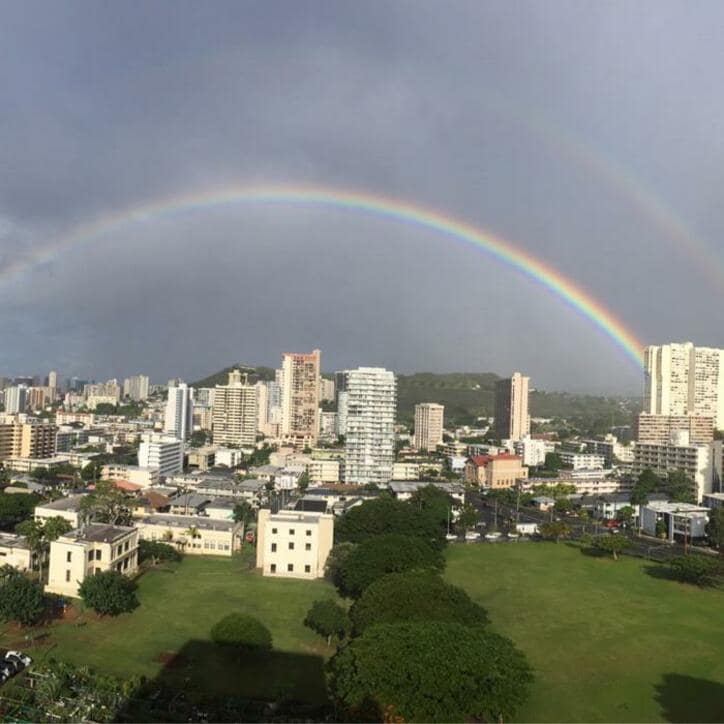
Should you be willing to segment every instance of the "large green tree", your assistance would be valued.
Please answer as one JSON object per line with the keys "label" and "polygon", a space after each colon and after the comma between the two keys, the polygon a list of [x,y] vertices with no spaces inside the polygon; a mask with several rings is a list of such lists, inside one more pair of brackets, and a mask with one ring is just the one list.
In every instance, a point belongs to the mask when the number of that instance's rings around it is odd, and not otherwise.
{"label": "large green tree", "polygon": [[533,676],[525,657],[510,640],[483,628],[472,628],[455,623],[435,621],[374,625],[338,652],[329,663],[331,695],[347,717],[366,720],[445,722],[456,721],[496,721],[512,717],[517,709],[526,699]]}
{"label": "large green tree", "polygon": [[138,552],[140,562],[149,561],[154,566],[163,561],[168,562],[176,562],[181,560],[182,554],[174,546],[156,540],[140,539]]}
{"label": "large green tree", "polygon": [[38,622],[45,609],[45,600],[42,587],[38,582],[33,581],[19,573],[7,576],[0,585],[0,618],[7,621],[16,621],[23,625],[32,625]]}
{"label": "large green tree", "polygon": [[330,645],[333,637],[342,640],[350,630],[350,620],[347,610],[332,600],[325,599],[314,602],[307,613],[304,621],[305,625],[327,639],[327,644]]}
{"label": "large green tree", "polygon": [[96,483],[94,491],[81,499],[80,506],[81,515],[95,521],[107,523],[114,525],[129,525],[131,521],[131,514],[128,496],[118,488],[113,481],[102,480]]}
{"label": "large green tree", "polygon": [[340,542],[351,542],[358,543],[375,536],[386,534],[396,534],[419,537],[438,547],[444,545],[444,531],[436,517],[428,511],[390,497],[384,496],[351,509],[335,524],[335,541]]}
{"label": "large green tree", "polygon": [[34,494],[18,493],[14,494],[0,493],[0,529],[9,530],[13,530],[17,524],[29,518],[33,515],[34,509],[41,501],[40,497]]}
{"label": "large green tree", "polygon": [[440,576],[432,572],[410,571],[386,575],[369,585],[351,607],[350,616],[355,634],[359,634],[373,624],[412,621],[445,621],[474,626],[484,625],[489,621],[485,609],[473,602],[465,591],[442,580]]}
{"label": "large green tree", "polygon": [[108,615],[115,616],[132,610],[138,606],[134,582],[116,570],[109,570],[85,578],[79,588],[79,594],[86,605],[101,615]]}
{"label": "large green tree", "polygon": [[216,644],[234,650],[239,654],[248,653],[259,653],[269,651],[272,647],[272,636],[268,629],[257,619],[249,615],[238,613],[231,613],[224,617],[213,626],[210,633],[212,639]]}
{"label": "large green tree", "polygon": [[598,536],[593,539],[593,546],[596,550],[607,553],[612,555],[613,560],[618,560],[618,554],[631,547],[631,542],[627,537],[622,534],[614,534],[610,533],[604,535]]}
{"label": "large green tree", "polygon": [[411,570],[442,570],[444,566],[444,558],[441,552],[434,548],[422,538],[395,534],[376,536],[360,543],[347,557],[344,563],[342,575],[343,587],[340,593],[357,598],[366,587],[386,574]]}
{"label": "large green tree", "polygon": [[255,512],[251,505],[246,501],[240,501],[234,506],[232,514],[234,521],[242,524],[241,535],[242,541],[245,533],[246,526],[255,520]]}
{"label": "large green tree", "polygon": [[712,510],[709,515],[709,521],[706,528],[707,534],[710,544],[717,549],[720,553],[724,552],[724,508],[720,507]]}
{"label": "large green tree", "polygon": [[540,534],[543,538],[557,542],[562,538],[565,538],[569,536],[571,532],[570,526],[566,523],[562,521],[552,521],[548,522],[542,523],[539,526],[539,530]]}

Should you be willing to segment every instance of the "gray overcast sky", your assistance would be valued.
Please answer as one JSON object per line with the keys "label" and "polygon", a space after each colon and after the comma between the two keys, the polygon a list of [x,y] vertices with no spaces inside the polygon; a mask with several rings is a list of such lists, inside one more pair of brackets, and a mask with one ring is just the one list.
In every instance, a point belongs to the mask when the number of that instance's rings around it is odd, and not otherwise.
{"label": "gray overcast sky", "polygon": [[722,92],[724,4],[717,2],[363,2],[41,2],[5,0],[0,12],[0,375],[48,371],[102,378],[144,371],[158,382],[177,375],[190,379],[236,361],[276,365],[281,351],[322,348],[324,370],[363,364],[384,365],[400,371],[523,371],[542,389],[638,391],[641,373],[609,339],[542,287],[484,254],[428,231],[348,212],[279,206],[232,207],[192,213],[117,230],[7,279],[1,267],[83,223],[176,194],[257,182],[340,186],[408,199],[494,231],[571,277],[619,317],[645,342],[683,340],[723,347],[724,103]]}

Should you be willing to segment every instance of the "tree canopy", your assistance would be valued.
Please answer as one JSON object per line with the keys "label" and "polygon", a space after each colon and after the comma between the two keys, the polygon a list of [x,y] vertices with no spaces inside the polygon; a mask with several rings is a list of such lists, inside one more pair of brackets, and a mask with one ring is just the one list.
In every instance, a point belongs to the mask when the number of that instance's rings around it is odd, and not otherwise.
{"label": "tree canopy", "polygon": [[132,581],[118,571],[109,570],[97,574],[88,576],[84,579],[79,588],[79,593],[85,604],[100,614],[115,616],[132,610],[137,607],[138,603],[135,591],[136,586]]}
{"label": "tree canopy", "polygon": [[439,515],[432,510],[419,508],[387,496],[383,496],[374,500],[368,501],[348,511],[335,525],[335,540],[339,542],[350,542],[359,543],[377,535],[394,534],[418,537],[438,547],[444,545],[444,529],[440,524]]}
{"label": "tree canopy", "polygon": [[0,493],[0,529],[10,530],[14,529],[17,524],[25,520],[33,515],[34,509],[41,501],[40,496],[33,494],[18,493],[14,494]]}
{"label": "tree canopy", "polygon": [[709,515],[709,521],[706,530],[710,544],[717,549],[721,553],[724,546],[724,508],[719,507],[712,510]]}
{"label": "tree canopy", "polygon": [[213,626],[210,633],[213,641],[218,645],[234,649],[240,652],[258,653],[270,650],[272,646],[272,636],[268,629],[259,620],[252,616],[239,613],[231,613],[224,617]]}
{"label": "tree canopy", "polygon": [[139,562],[150,560],[154,566],[163,561],[168,562],[181,561],[182,555],[174,546],[159,541],[144,539],[139,539]]}
{"label": "tree canopy", "polygon": [[331,693],[336,702],[349,716],[366,720],[394,720],[440,722],[477,720],[492,721],[512,717],[519,705],[525,701],[533,677],[531,669],[524,656],[510,640],[483,628],[472,628],[455,623],[435,621],[372,625],[333,657],[329,665]]}
{"label": "tree canopy", "polygon": [[618,554],[624,550],[631,547],[631,542],[627,537],[622,534],[608,534],[598,536],[593,539],[593,547],[597,550],[603,552],[610,553],[615,561],[618,559]]}
{"label": "tree canopy", "polygon": [[388,574],[369,585],[351,607],[350,616],[355,634],[361,633],[373,624],[413,621],[444,621],[473,626],[482,626],[488,622],[487,611],[469,598],[465,591],[442,580],[440,576],[430,571],[407,571],[407,572]]}
{"label": "tree canopy", "polygon": [[89,516],[92,520],[117,525],[130,525],[131,515],[128,497],[111,481],[102,480],[96,483],[94,491],[81,499],[80,506],[81,515]]}
{"label": "tree canopy", "polygon": [[423,539],[399,534],[377,535],[364,541],[351,551],[342,565],[342,594],[354,597],[358,597],[366,587],[386,574],[411,570],[442,570],[444,566],[444,556]]}
{"label": "tree canopy", "polygon": [[569,536],[571,532],[570,526],[564,522],[560,521],[552,521],[541,523],[539,526],[540,535],[544,538],[558,542],[561,538],[565,538]]}
{"label": "tree canopy", "polygon": [[681,581],[694,584],[700,586],[708,586],[713,585],[717,577],[721,572],[719,561],[715,558],[711,558],[700,555],[685,555],[671,559],[669,562],[670,571],[675,578]]}
{"label": "tree canopy", "polygon": [[0,585],[0,618],[6,621],[16,621],[23,625],[32,625],[38,622],[45,609],[45,599],[41,585],[37,581],[32,581],[16,570],[4,576]]}
{"label": "tree canopy", "polygon": [[325,599],[314,602],[305,617],[304,624],[320,635],[326,637],[328,646],[331,642],[332,637],[342,640],[350,630],[350,620],[347,610],[332,600]]}

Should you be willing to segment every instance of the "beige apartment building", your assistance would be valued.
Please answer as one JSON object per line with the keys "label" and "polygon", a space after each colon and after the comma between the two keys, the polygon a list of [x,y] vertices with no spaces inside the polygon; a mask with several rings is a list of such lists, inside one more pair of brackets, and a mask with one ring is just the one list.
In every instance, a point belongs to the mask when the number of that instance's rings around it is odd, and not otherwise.
{"label": "beige apartment building", "polygon": [[530,434],[530,418],[528,409],[529,387],[530,378],[516,371],[510,378],[497,381],[495,387],[495,420],[496,433],[501,440],[506,439],[516,442]]}
{"label": "beige apartment building", "polygon": [[257,388],[246,383],[246,378],[238,369],[229,373],[227,386],[218,385],[215,389],[213,405],[213,441],[215,445],[235,445],[246,448],[252,448],[256,445],[257,423]]}
{"label": "beige apartment building", "polygon": [[320,371],[321,351],[317,349],[309,353],[285,353],[282,358],[281,383],[281,436],[293,443],[297,447],[313,447],[317,442],[319,431]]}
{"label": "beige apartment building", "polygon": [[55,452],[57,428],[54,424],[50,424],[38,422],[23,422],[6,418],[5,422],[0,425],[0,460],[6,460],[10,458],[51,458]]}
{"label": "beige apartment building", "polygon": [[416,449],[422,451],[435,451],[438,445],[441,445],[443,441],[444,413],[444,406],[436,403],[423,403],[415,405],[414,431],[414,444]]}
{"label": "beige apartment building", "polygon": [[196,555],[214,555],[231,557],[233,553],[241,547],[240,533],[242,525],[233,521],[190,515],[178,515],[158,514],[137,519],[136,524],[141,539],[161,541],[175,546],[185,554]]}
{"label": "beige apartment building", "polygon": [[314,579],[323,577],[327,558],[334,542],[334,520],[333,515],[286,510],[273,514],[267,509],[261,509],[258,516],[256,566],[262,570],[264,576]]}
{"label": "beige apartment building", "polygon": [[48,583],[44,589],[48,592],[78,598],[78,588],[87,576],[110,570],[116,570],[127,575],[134,575],[138,568],[138,532],[135,528],[97,523],[93,523],[72,531],[51,543]]}
{"label": "beige apartment building", "polygon": [[714,429],[714,418],[695,415],[662,415],[643,412],[637,418],[636,440],[640,442],[662,444],[667,443],[683,432],[688,435],[689,442],[693,444],[706,444],[713,441]]}
{"label": "beige apartment building", "polygon": [[519,456],[504,453],[499,455],[492,456],[484,455],[477,455],[470,458],[466,464],[464,476],[466,482],[492,489],[510,488],[515,486],[517,482],[526,480],[528,476],[528,468],[524,466]]}

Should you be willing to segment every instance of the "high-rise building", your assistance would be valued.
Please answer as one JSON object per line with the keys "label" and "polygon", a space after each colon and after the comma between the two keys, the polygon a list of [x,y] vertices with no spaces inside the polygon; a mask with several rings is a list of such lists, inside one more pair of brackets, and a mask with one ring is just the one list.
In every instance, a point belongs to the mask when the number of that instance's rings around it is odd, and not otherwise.
{"label": "high-rise building", "polygon": [[530,378],[515,371],[511,377],[497,381],[495,387],[495,425],[497,436],[501,439],[507,439],[515,442],[520,440],[530,433],[530,419],[528,409],[529,383]]}
{"label": "high-rise building", "polygon": [[638,415],[636,430],[636,440],[640,442],[664,444],[671,440],[677,433],[686,432],[692,444],[704,444],[714,441],[714,418],[694,415],[656,415],[643,412]]}
{"label": "high-rise building", "polygon": [[17,418],[0,425],[0,460],[10,458],[45,458],[53,456],[56,451],[56,443],[57,427],[53,424],[38,422],[21,422]]}
{"label": "high-rise building", "polygon": [[5,411],[9,414],[15,414],[25,412],[27,405],[27,387],[23,385],[21,385],[14,387],[10,387],[5,390]]}
{"label": "high-rise building", "polygon": [[438,445],[442,444],[443,440],[443,428],[444,406],[436,403],[423,403],[415,405],[414,431],[414,443],[417,450],[422,451],[435,451]]}
{"label": "high-rise building", "polygon": [[147,376],[139,374],[128,378],[124,380],[123,392],[124,396],[129,398],[134,401],[142,401],[147,399],[149,395],[149,379]]}
{"label": "high-rise building", "polygon": [[100,404],[104,404],[117,405],[121,397],[122,389],[115,378],[102,383],[86,384],[83,389],[88,409],[94,409]]}
{"label": "high-rise building", "polygon": [[645,378],[644,412],[654,415],[670,415],[674,416],[693,415],[713,418],[716,429],[724,429],[724,350],[705,347],[696,347],[690,342],[645,347],[644,356]]}
{"label": "high-rise building", "polygon": [[189,388],[187,384],[182,382],[168,388],[168,396],[165,413],[164,432],[181,440],[186,440],[190,435],[193,429],[193,388]]}
{"label": "high-rise building", "polygon": [[213,442],[218,445],[235,445],[248,448],[254,447],[256,443],[257,425],[258,420],[257,411],[257,387],[247,384],[245,376],[237,369],[229,373],[228,384],[224,386],[219,385],[215,388],[213,408]]}
{"label": "high-rise building", "polygon": [[282,358],[281,393],[281,435],[298,447],[309,446],[316,444],[319,428],[320,368],[320,350],[317,349],[308,354],[294,353],[285,353]]}
{"label": "high-rise building", "polygon": [[335,384],[334,380],[330,379],[322,378],[320,381],[320,400],[328,402],[333,402],[335,399]]}
{"label": "high-rise building", "polygon": [[142,438],[138,452],[138,467],[158,469],[160,476],[169,476],[183,471],[184,445],[183,441],[176,436],[164,435],[153,433],[145,433]]}
{"label": "high-rise building", "polygon": [[267,429],[269,408],[269,392],[268,383],[264,381],[258,381],[255,385],[256,393],[257,415],[257,430],[265,434]]}
{"label": "high-rise building", "polygon": [[58,373],[52,370],[49,372],[47,385],[50,390],[50,399],[54,402],[57,396],[58,390]]}
{"label": "high-rise building", "polygon": [[360,484],[386,484],[392,477],[395,442],[394,431],[396,408],[396,382],[394,373],[385,369],[361,367],[347,372],[347,407],[344,478],[345,482]]}

